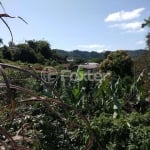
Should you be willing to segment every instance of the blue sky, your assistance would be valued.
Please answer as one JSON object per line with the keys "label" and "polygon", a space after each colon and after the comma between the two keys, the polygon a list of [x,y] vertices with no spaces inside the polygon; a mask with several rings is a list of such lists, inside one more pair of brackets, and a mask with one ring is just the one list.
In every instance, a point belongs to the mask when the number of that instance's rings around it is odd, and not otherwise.
{"label": "blue sky", "polygon": [[[150,17],[150,0],[29,0],[0,0],[3,4],[7,13],[13,16],[21,16],[28,22],[28,26],[18,19],[11,19],[7,18],[6,20],[10,27],[13,33],[15,43],[22,43],[26,40],[46,40],[51,44],[51,48],[55,49],[53,48],[68,50],[73,50],[77,49],[91,51],[115,50],[124,49],[128,49],[133,50],[147,47],[146,46],[145,41],[145,36],[149,29],[141,29],[141,24],[145,18]],[[4,44],[7,44],[11,39],[10,35],[7,29],[4,24],[0,21],[0,37],[3,38]],[[1,14],[4,11],[0,8]]]}

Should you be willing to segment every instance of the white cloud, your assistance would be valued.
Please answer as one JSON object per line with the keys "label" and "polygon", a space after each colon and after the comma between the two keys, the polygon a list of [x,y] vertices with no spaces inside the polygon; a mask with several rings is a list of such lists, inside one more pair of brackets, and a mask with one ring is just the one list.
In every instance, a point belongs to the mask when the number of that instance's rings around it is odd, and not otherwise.
{"label": "white cloud", "polygon": [[141,13],[146,9],[144,8],[137,8],[139,9],[135,9],[131,11],[124,11],[124,10],[117,12],[109,14],[105,19],[105,22],[122,21],[125,21],[134,19],[140,17]]}
{"label": "white cloud", "polygon": [[136,42],[136,45],[144,45],[145,43],[145,41],[144,40],[140,40]]}
{"label": "white cloud", "polygon": [[122,24],[122,27],[123,29],[136,30],[141,28],[141,22],[129,22],[131,23]]}
{"label": "white cloud", "polygon": [[126,30],[128,32],[132,32],[133,31],[140,32],[145,30],[142,28],[141,27],[142,22],[130,22],[128,23],[123,23],[111,25],[110,27],[121,28],[119,29]]}
{"label": "white cloud", "polygon": [[105,46],[104,45],[96,44],[92,44],[88,45],[78,45],[78,47],[88,49],[92,49],[95,48],[93,49],[98,48],[104,48]]}
{"label": "white cloud", "polygon": [[108,49],[108,46],[106,46],[102,44],[89,44],[85,45],[87,44],[83,44],[81,45],[77,45],[77,48],[81,50],[94,51],[102,52],[103,51]]}

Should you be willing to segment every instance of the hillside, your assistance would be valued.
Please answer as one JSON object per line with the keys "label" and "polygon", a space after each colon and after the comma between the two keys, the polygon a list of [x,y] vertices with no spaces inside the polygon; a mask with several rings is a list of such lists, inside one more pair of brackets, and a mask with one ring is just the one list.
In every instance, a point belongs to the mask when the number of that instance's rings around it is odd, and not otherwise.
{"label": "hillside", "polygon": [[[0,57],[1,59],[5,59],[13,61],[20,61],[28,63],[33,63],[31,64],[37,63],[45,65],[55,65],[59,64],[66,63],[68,57],[70,57],[74,59],[75,61],[75,63],[82,63],[86,61],[90,61],[99,62],[106,57],[106,55],[110,53],[112,51],[104,51],[100,53],[100,52],[93,51],[89,52],[90,51],[85,51],[77,50],[69,51],[58,49],[51,49],[50,44],[46,41],[38,40],[40,41],[30,40],[23,43],[19,44],[12,46],[14,47],[3,45],[5,46],[0,47]],[[142,49],[138,49],[140,50],[126,50],[126,52],[130,55],[132,59],[134,59],[141,55],[146,51]]]}
{"label": "hillside", "polygon": [[[63,57],[72,57],[76,59],[82,59],[89,60],[95,58],[103,58],[104,56],[104,52],[98,53],[100,52],[93,51],[91,52],[78,50],[68,51],[58,49],[54,49],[58,55],[62,56]],[[143,54],[145,51],[144,49],[141,49],[137,50],[126,50],[126,51],[132,58],[133,59],[134,59],[139,56]]]}

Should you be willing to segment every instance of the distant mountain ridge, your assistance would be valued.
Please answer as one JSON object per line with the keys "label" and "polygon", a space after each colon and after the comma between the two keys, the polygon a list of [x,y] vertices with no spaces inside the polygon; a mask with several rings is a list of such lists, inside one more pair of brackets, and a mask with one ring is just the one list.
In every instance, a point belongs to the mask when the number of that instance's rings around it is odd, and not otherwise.
{"label": "distant mountain ridge", "polygon": [[140,49],[138,50],[126,50],[126,52],[130,55],[132,59],[134,59],[143,54],[148,50]]}
{"label": "distant mountain ridge", "polygon": [[[62,56],[63,57],[73,57],[75,59],[82,59],[89,60],[93,58],[102,58],[104,57],[104,53],[106,52],[99,52],[93,51],[91,52],[78,50],[68,51],[58,49],[54,49],[58,55]],[[139,56],[143,54],[145,54],[143,53],[147,50],[141,49],[137,50],[124,50],[132,57],[130,58],[134,59]]]}

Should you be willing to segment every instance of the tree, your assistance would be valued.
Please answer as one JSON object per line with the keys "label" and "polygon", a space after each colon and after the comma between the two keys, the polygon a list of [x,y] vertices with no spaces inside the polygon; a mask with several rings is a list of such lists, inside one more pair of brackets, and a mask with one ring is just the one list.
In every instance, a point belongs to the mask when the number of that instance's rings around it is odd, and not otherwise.
{"label": "tree", "polygon": [[149,51],[150,49],[150,31],[146,36],[146,43]]}
{"label": "tree", "polygon": [[17,46],[16,51],[14,55],[14,59],[16,60],[20,60],[24,62],[35,63],[37,62],[37,59],[35,51],[26,44],[20,44],[18,45]]}
{"label": "tree", "polygon": [[10,51],[7,46],[3,46],[5,47],[2,47],[2,54],[4,59],[12,60],[10,59],[12,59],[12,55]]}
{"label": "tree", "polygon": [[[142,23],[142,28],[147,27],[149,27],[150,29],[150,17],[147,19],[145,19],[143,25]],[[150,50],[150,32],[148,32],[148,34],[146,36],[146,43],[148,47],[148,50]]]}
{"label": "tree", "polygon": [[136,76],[139,76],[141,72],[143,72],[143,76],[142,78],[144,82],[145,83],[143,83],[146,90],[147,91],[149,91],[150,83],[150,73],[149,75],[150,71],[150,62],[149,64],[150,60],[150,51],[145,51],[145,53],[141,55],[134,60],[134,71]]}
{"label": "tree", "polygon": [[133,63],[130,56],[127,54],[128,53],[122,50],[118,50],[118,51],[113,52],[108,55],[106,59],[104,59],[100,65],[100,69],[105,72],[110,71],[111,71],[117,75],[119,75],[121,77],[125,77],[127,74],[127,76],[131,76],[133,75],[132,72],[132,65]]}
{"label": "tree", "polygon": [[36,51],[38,43],[37,41],[33,40],[27,40],[29,41],[25,41],[29,46],[31,48],[35,50]]}
{"label": "tree", "polygon": [[38,48],[37,46],[37,48],[40,53],[47,59],[50,59],[51,55],[51,51],[50,44],[46,41],[37,41]]}
{"label": "tree", "polygon": [[51,47],[50,49],[50,44],[46,41],[41,40],[37,41],[33,40],[28,40],[30,41],[26,41],[26,42],[30,48],[31,48],[37,53],[39,54],[37,55],[42,55],[44,58],[49,59],[50,59],[51,55],[52,57]]}
{"label": "tree", "polygon": [[111,52],[112,51],[105,51],[104,54],[104,56],[103,56],[105,60],[107,57]]}
{"label": "tree", "polygon": [[3,44],[3,40],[4,39],[0,38],[0,46]]}
{"label": "tree", "polygon": [[146,26],[150,27],[150,16],[148,19],[144,19],[144,23],[142,24],[142,28],[144,28]]}

